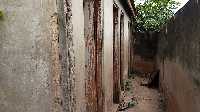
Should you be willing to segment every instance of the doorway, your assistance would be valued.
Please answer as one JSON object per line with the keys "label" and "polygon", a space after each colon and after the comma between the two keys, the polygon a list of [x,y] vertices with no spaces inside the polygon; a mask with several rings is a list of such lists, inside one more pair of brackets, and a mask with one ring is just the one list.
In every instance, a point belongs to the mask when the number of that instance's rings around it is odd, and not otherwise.
{"label": "doorway", "polygon": [[121,91],[120,82],[120,48],[119,43],[120,45],[119,38],[119,23],[118,8],[116,4],[114,4],[113,7],[113,103],[118,103],[120,102],[120,98],[121,94],[120,96]]}
{"label": "doorway", "polygon": [[120,17],[120,79],[121,91],[125,91],[125,83],[123,82],[125,82],[124,67],[124,14],[125,13],[121,12]]}

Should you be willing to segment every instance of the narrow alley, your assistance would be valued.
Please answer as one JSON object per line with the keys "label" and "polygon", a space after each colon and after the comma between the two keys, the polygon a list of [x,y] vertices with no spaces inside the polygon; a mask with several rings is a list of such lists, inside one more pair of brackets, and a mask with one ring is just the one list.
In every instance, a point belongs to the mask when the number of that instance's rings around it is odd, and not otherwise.
{"label": "narrow alley", "polygon": [[[143,4],[138,4],[133,0],[0,0],[0,101],[0,112],[124,112],[200,112],[200,0],[190,0],[177,13],[172,11],[181,3],[171,0],[145,0]],[[154,17],[149,19],[144,19],[145,16]]]}

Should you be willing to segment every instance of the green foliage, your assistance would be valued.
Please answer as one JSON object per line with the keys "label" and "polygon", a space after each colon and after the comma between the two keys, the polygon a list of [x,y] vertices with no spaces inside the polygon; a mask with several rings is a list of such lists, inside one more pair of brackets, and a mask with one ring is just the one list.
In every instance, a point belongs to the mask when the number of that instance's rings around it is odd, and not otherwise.
{"label": "green foliage", "polygon": [[125,84],[126,90],[129,90],[127,91],[131,90],[131,80],[129,79],[126,80],[126,86]]}
{"label": "green foliage", "polygon": [[3,16],[3,12],[1,10],[0,12],[0,18],[4,17]]}
{"label": "green foliage", "polygon": [[165,24],[167,20],[171,18],[174,14],[175,13],[171,10],[173,9],[177,9],[180,4],[181,3],[171,0],[147,0],[143,3],[145,4],[141,4],[141,3],[136,6],[137,11],[137,15],[134,21],[133,22],[133,26],[136,31],[155,31],[159,29],[161,25]]}
{"label": "green foliage", "polygon": [[135,106],[135,102],[131,101],[133,102],[129,102],[126,106],[126,108],[133,108]]}
{"label": "green foliage", "polygon": [[163,93],[159,93],[159,96],[160,106],[158,106],[164,109],[166,108],[166,99]]}

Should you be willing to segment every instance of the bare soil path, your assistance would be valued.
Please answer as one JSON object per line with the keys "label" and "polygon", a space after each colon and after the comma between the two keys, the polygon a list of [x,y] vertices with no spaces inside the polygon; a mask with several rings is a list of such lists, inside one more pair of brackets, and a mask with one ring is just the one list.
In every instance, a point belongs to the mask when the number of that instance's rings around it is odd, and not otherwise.
{"label": "bare soil path", "polygon": [[[132,87],[130,91],[126,91],[125,94],[124,101],[127,102],[131,102],[134,97],[134,101],[136,101],[135,107],[127,109],[122,112],[165,112],[162,108],[161,110],[159,98],[159,93],[157,89],[149,88],[145,86],[142,86],[139,84],[144,83],[142,84],[147,83],[148,79],[149,78],[141,77],[138,76],[133,79],[131,79],[131,81]],[[115,107],[117,106],[115,105],[114,105]],[[121,111],[116,111],[119,112]]]}

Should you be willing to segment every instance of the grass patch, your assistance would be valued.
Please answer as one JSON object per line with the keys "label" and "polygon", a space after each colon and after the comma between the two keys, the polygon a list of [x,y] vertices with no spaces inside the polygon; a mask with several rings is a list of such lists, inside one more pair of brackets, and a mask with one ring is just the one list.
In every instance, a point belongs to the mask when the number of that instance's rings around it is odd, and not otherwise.
{"label": "grass patch", "polygon": [[0,18],[4,17],[3,16],[3,12],[1,10],[0,12]]}
{"label": "grass patch", "polygon": [[129,91],[131,90],[131,81],[132,80],[128,79],[126,81],[125,89]]}
{"label": "grass patch", "polygon": [[159,107],[165,110],[166,108],[166,96],[165,98],[164,93],[159,93],[159,99],[157,99],[161,102],[160,103]]}

